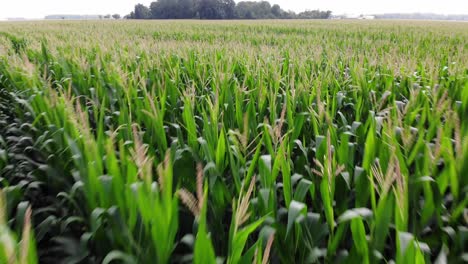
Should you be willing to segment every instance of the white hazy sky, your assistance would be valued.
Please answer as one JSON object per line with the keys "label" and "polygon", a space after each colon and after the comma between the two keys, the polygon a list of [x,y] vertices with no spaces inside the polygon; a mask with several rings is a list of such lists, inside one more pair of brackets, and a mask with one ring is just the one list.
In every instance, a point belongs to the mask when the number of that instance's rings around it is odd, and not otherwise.
{"label": "white hazy sky", "polygon": [[[390,12],[430,12],[444,14],[468,14],[468,0],[268,0],[273,4],[279,4],[283,9],[287,10],[302,11],[306,9],[312,9],[331,10],[336,14],[366,14]],[[109,14],[118,13],[122,15],[128,14],[132,10],[134,5],[138,3],[142,3],[148,5],[153,0],[0,0],[0,18],[14,17],[37,18],[42,18],[46,15],[53,14]]]}

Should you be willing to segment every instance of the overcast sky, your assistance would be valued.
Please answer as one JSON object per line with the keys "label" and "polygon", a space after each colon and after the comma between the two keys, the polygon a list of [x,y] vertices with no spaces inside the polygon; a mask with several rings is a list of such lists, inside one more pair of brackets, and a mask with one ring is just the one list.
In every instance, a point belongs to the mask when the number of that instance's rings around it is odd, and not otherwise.
{"label": "overcast sky", "polygon": [[[279,4],[283,9],[287,10],[302,11],[306,9],[312,9],[331,10],[336,14],[368,14],[390,12],[430,12],[444,14],[468,14],[468,0],[270,0],[269,2],[273,4]],[[142,3],[148,5],[153,0],[0,0],[0,18],[14,17],[37,18],[42,18],[46,15],[55,14],[99,14],[118,13],[122,15],[128,14],[132,10],[134,5],[138,3]]]}

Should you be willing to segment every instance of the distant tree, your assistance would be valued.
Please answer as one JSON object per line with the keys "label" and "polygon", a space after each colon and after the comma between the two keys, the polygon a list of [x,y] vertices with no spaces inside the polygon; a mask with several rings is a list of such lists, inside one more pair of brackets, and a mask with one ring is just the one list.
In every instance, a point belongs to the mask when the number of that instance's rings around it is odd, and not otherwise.
{"label": "distant tree", "polygon": [[242,1],[237,4],[236,9],[236,13],[239,19],[262,19],[279,18],[282,16],[281,13],[284,13],[278,5],[271,6],[269,2],[265,1],[255,2],[257,1]]}
{"label": "distant tree", "polygon": [[106,16],[105,14],[104,19],[110,19],[111,17],[111,15],[109,14],[107,15]]}
{"label": "distant tree", "polygon": [[258,3],[256,9],[256,14],[258,18],[264,19],[268,18],[272,18],[272,12],[270,3],[266,1],[262,1]]}
{"label": "distant tree", "polygon": [[235,18],[235,11],[236,3],[233,1],[235,0],[221,0],[219,4],[220,4],[220,10],[222,11],[221,15],[222,19],[231,19]]}
{"label": "distant tree", "polygon": [[243,19],[252,19],[256,18],[255,15],[254,9],[254,5],[256,5],[256,3],[251,1],[241,1],[243,2],[239,2],[236,7],[236,14],[238,18]]}
{"label": "distant tree", "polygon": [[133,10],[132,12],[129,12],[131,13],[125,16],[124,15],[124,19],[135,19],[135,14]]}
{"label": "distant tree", "polygon": [[154,19],[162,18],[163,10],[161,2],[163,1],[154,1],[156,2],[151,2],[149,7],[151,14],[151,18]]}
{"label": "distant tree", "polygon": [[290,10],[286,12],[285,13],[283,16],[284,19],[297,19],[297,14],[293,11]]}
{"label": "distant tree", "polygon": [[120,14],[114,14],[113,16],[112,14],[112,18],[116,19],[117,20],[121,18]]}
{"label": "distant tree", "polygon": [[169,18],[169,10],[171,2],[170,0],[157,0],[159,1],[152,2],[150,5],[151,18],[156,19],[165,19]]}
{"label": "distant tree", "polygon": [[307,10],[303,12],[302,12],[297,15],[298,18],[303,19],[327,19],[331,17],[332,12],[330,11],[311,10]]}
{"label": "distant tree", "polygon": [[198,5],[198,13],[200,18],[203,19],[219,19],[219,12],[217,2],[216,0],[199,0]]}
{"label": "distant tree", "polygon": [[150,9],[142,4],[138,4],[135,6],[133,18],[136,19],[150,19],[151,17],[151,13]]}
{"label": "distant tree", "polygon": [[278,4],[276,4],[271,7],[271,12],[275,18],[279,18],[283,17],[283,14],[284,12]]}
{"label": "distant tree", "polygon": [[196,6],[194,0],[158,0],[150,4],[151,17],[154,19],[185,19],[194,18],[196,15]]}
{"label": "distant tree", "polygon": [[177,3],[178,10],[179,12],[177,14],[177,18],[185,19],[189,19],[197,17],[196,16],[196,1],[194,0],[178,0]]}
{"label": "distant tree", "polygon": [[197,2],[196,9],[198,13],[199,18],[204,19],[230,19],[235,18],[235,9],[236,3],[232,0],[198,0]]}
{"label": "distant tree", "polygon": [[306,19],[325,19],[331,17],[331,11],[308,10],[297,14],[292,11],[285,12],[280,6],[276,4],[272,6],[268,1],[241,1],[236,4],[233,0],[156,0],[150,4],[149,8],[141,4],[136,5],[133,11],[124,18],[131,19],[190,19],[194,18],[207,19],[232,19],[236,18],[243,19],[271,19],[275,18],[284,19],[293,19],[297,18]]}

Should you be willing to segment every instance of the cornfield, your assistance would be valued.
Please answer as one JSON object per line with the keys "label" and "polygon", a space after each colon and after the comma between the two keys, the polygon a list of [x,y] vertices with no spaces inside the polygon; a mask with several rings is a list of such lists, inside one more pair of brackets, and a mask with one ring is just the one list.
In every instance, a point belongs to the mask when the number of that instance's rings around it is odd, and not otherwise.
{"label": "cornfield", "polygon": [[468,23],[388,21],[273,21],[73,21],[0,23],[0,263],[395,263],[462,263],[468,261]]}

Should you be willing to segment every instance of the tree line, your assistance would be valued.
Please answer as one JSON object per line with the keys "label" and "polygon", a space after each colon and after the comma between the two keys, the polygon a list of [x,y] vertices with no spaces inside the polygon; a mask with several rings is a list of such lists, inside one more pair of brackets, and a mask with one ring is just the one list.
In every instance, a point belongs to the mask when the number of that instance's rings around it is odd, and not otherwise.
{"label": "tree line", "polygon": [[457,14],[446,15],[442,14],[426,13],[386,13],[384,14],[380,14],[376,15],[377,20],[378,19],[406,19],[427,20],[445,20],[464,21],[468,21],[468,14],[461,14],[457,15]]}
{"label": "tree line", "polygon": [[298,13],[283,10],[280,6],[276,4],[272,6],[268,1],[243,1],[236,3],[232,0],[158,0],[151,3],[149,7],[142,4],[137,4],[132,12],[124,18],[131,19],[327,19],[331,17],[332,11],[309,10]]}

